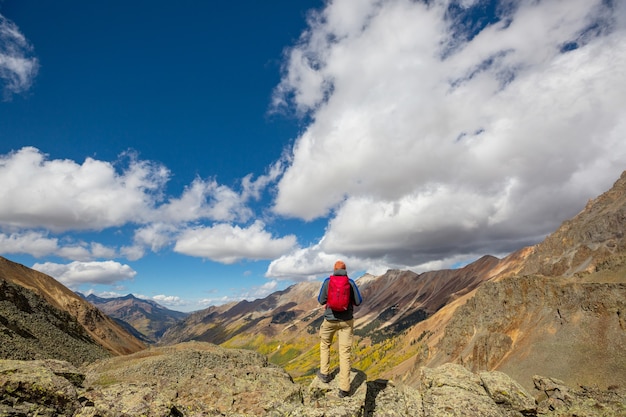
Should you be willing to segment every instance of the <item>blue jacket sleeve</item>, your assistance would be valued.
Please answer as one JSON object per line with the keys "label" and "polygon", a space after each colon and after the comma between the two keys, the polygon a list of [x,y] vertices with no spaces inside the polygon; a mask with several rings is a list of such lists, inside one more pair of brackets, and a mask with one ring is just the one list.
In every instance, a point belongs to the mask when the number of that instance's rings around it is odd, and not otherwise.
{"label": "blue jacket sleeve", "polygon": [[354,304],[355,306],[359,306],[362,302],[363,300],[357,285],[356,284],[351,278],[349,281],[352,288],[352,292],[354,297]]}

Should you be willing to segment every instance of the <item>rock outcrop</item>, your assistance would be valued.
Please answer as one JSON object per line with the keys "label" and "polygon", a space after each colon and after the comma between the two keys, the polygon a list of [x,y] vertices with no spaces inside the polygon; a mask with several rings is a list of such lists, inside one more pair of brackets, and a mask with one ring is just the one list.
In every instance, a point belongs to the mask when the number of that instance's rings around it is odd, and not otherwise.
{"label": "rock outcrop", "polygon": [[[472,298],[459,308],[446,327],[444,336],[438,343],[436,352],[427,363],[428,367],[454,361],[463,364],[474,371],[498,369],[510,375],[527,387],[532,386],[532,377],[539,369],[570,384],[596,385],[605,388],[613,383],[626,387],[626,327],[623,317],[626,310],[626,283],[588,283],[566,278],[554,278],[539,276],[510,277],[502,281],[485,283]],[[589,361],[594,366],[586,366]]]}
{"label": "rock outcrop", "polygon": [[[190,342],[173,346],[154,348],[124,357],[117,357],[97,362],[85,368],[86,379],[85,384],[92,389],[83,394],[94,406],[80,415],[118,415],[125,410],[131,410],[138,415],[167,415],[179,413],[183,415],[220,415],[225,413],[251,415],[261,415],[285,402],[299,401],[301,393],[299,387],[283,369],[269,363],[266,357],[249,350],[224,349],[216,345],[198,342]],[[113,413],[106,414],[107,410],[118,410]]]}
{"label": "rock outcrop", "polygon": [[557,379],[535,376],[534,396],[507,375],[498,371],[474,373],[460,365],[448,364],[435,368],[421,368],[419,385],[413,387],[384,380],[367,381],[367,376],[362,371],[352,370],[351,397],[338,398],[337,377],[325,384],[315,378],[307,387],[296,384],[284,370],[268,363],[266,357],[250,351],[223,348],[207,343],[192,342],[168,347],[153,348],[125,357],[114,357],[80,368],[63,361],[48,360],[36,361],[0,360],[0,416],[70,416],[81,417],[136,416],[159,417],[184,416],[209,416],[390,417],[396,416],[429,417],[477,416],[508,417],[541,416],[551,417],[562,416],[616,417],[626,415],[626,395],[617,389],[601,392],[589,388],[571,389]]}
{"label": "rock outcrop", "polygon": [[532,252],[525,261],[520,274],[539,274],[549,276],[565,276],[582,275],[591,273],[614,266],[616,260],[623,264],[623,256],[626,249],[626,170],[615,183],[612,188],[596,198],[588,202],[584,210],[573,218],[564,222],[559,228],[542,242],[534,247]]}

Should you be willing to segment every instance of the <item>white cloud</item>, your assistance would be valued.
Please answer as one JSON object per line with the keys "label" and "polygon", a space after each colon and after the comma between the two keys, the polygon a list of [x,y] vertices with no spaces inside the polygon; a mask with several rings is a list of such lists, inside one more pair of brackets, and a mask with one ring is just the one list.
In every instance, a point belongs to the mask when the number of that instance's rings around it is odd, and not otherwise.
{"label": "white cloud", "polygon": [[[251,199],[260,200],[262,191],[282,173],[281,162],[274,163],[267,174],[254,179],[251,174],[242,179],[240,192],[219,184],[215,181],[197,178],[177,197],[164,198],[164,188],[170,173],[163,165],[141,160],[129,153],[127,167],[119,173],[114,164],[89,158],[81,165],[69,160],[50,160],[36,148],[25,147],[17,151],[0,156],[0,183],[4,184],[0,192],[0,230],[18,231],[11,235],[0,235],[0,253],[28,253],[37,257],[55,255],[78,261],[87,261],[96,258],[114,258],[118,253],[130,260],[137,260],[145,255],[146,250],[158,252],[176,243],[176,251],[228,263],[248,257],[255,260],[273,258],[291,249],[295,244],[295,237],[274,238],[264,230],[264,223],[256,222],[249,227],[227,226],[222,222],[247,222],[254,214],[248,204]],[[45,229],[60,236],[65,232],[101,230],[113,227],[135,227],[132,242],[117,249],[96,243],[74,242],[49,237],[40,233],[24,231],[31,229]],[[195,238],[201,247],[192,247]],[[219,222],[211,227],[204,225]],[[224,246],[222,238],[227,238]]]}
{"label": "white cloud", "polygon": [[292,235],[279,238],[275,238],[268,232],[264,230],[264,224],[258,220],[246,228],[228,224],[217,224],[211,227],[203,227],[193,228],[183,232],[178,238],[174,248],[174,252],[210,259],[214,261],[230,264],[242,259],[262,260],[275,258],[291,250],[296,244],[296,238]]}
{"label": "white cloud", "polygon": [[33,231],[25,231],[20,233],[4,234],[0,232],[0,253],[29,254],[38,258],[54,255],[68,259],[80,261],[85,261],[97,258],[110,258],[116,256],[116,250],[96,242],[73,242],[61,241],[57,238],[48,237],[48,233]]}
{"label": "white cloud", "polygon": [[0,182],[3,186],[0,190],[0,226],[7,228],[34,228],[41,227],[57,232],[69,230],[99,230],[104,228],[123,225],[128,222],[144,222],[146,218],[152,217],[151,212],[161,190],[169,176],[168,171],[162,166],[131,158],[129,165],[122,173],[118,173],[113,164],[88,158],[81,165],[69,160],[49,160],[39,150],[32,147],[25,147],[17,151],[0,157]]}
{"label": "white cloud", "polygon": [[23,233],[13,233],[9,235],[0,233],[0,253],[14,253],[12,254],[26,253],[31,254],[36,257],[41,257],[55,254],[58,250],[58,239],[46,237],[48,236],[40,232],[27,231]]}
{"label": "white cloud", "polygon": [[70,288],[74,288],[82,284],[103,284],[112,285],[120,281],[132,279],[137,273],[130,266],[121,264],[113,261],[106,261],[102,262],[72,262],[68,264],[60,264],[49,262],[33,264],[32,268],[45,274],[49,275]]}
{"label": "white cloud", "polygon": [[276,259],[271,262],[266,273],[267,277],[283,280],[297,281],[315,279],[322,275],[332,272],[332,267],[337,259],[343,259],[347,264],[351,264],[350,260],[344,256],[335,254],[328,254],[322,251],[319,245],[313,245],[306,248],[298,248]]}
{"label": "white cloud", "polygon": [[178,223],[179,222],[191,221],[203,218],[218,221],[246,221],[251,217],[252,213],[250,209],[245,205],[245,198],[230,188],[213,181],[207,181],[197,178],[184,191],[180,198],[172,198],[168,203],[161,206],[160,211],[164,214],[159,217],[163,220],[167,220]]}
{"label": "white cloud", "polygon": [[32,47],[16,25],[0,14],[0,80],[2,80],[2,84],[4,99],[10,99],[13,94],[20,93],[30,88],[37,74],[39,67],[38,59],[32,55]]}
{"label": "white cloud", "polygon": [[160,294],[162,295],[156,295],[152,297],[147,297],[145,298],[150,298],[160,304],[167,306],[184,306],[188,304],[178,296],[171,296]]}
{"label": "white cloud", "polygon": [[124,246],[120,248],[120,254],[130,261],[134,261],[142,258],[145,254],[145,247],[141,245],[132,245],[128,246]]}
{"label": "white cloud", "polygon": [[91,253],[88,248],[82,245],[77,244],[61,247],[57,252],[58,256],[68,259],[79,261],[88,261],[92,259]]}
{"label": "white cloud", "polygon": [[248,201],[249,199],[253,199],[257,200],[261,198],[261,195],[268,185],[276,181],[284,171],[283,161],[279,159],[279,161],[271,165],[266,175],[261,175],[255,180],[252,174],[245,176],[242,180],[242,190],[241,197],[244,201]]}
{"label": "white cloud", "polygon": [[137,229],[134,235],[135,249],[139,248],[148,247],[154,252],[157,252],[172,242],[174,238],[173,236],[177,233],[178,228],[174,225],[166,223],[153,223]]}
{"label": "white cloud", "polygon": [[[289,165],[279,183],[274,209],[277,213],[309,220],[330,215],[325,236],[314,247],[301,249],[272,263],[266,275],[274,277],[314,273],[327,260],[322,254],[342,253],[366,264],[371,260],[409,266],[455,263],[460,255],[505,253],[536,241],[583,208],[586,201],[608,189],[624,170],[626,158],[626,74],[626,7],[623,2],[608,3],[597,0],[519,2],[500,8],[501,20],[473,36],[459,32],[460,23],[446,19],[447,1],[425,3],[399,0],[382,2],[362,0],[353,15],[343,2],[329,2],[299,43],[291,49],[282,82],[276,90],[275,102],[309,113],[312,122],[294,144]],[[475,1],[462,3],[467,7],[482,7]]]}
{"label": "white cloud", "polygon": [[116,250],[114,248],[108,247],[102,244],[94,242],[95,243],[91,243],[91,253],[94,258],[112,258],[117,256]]}

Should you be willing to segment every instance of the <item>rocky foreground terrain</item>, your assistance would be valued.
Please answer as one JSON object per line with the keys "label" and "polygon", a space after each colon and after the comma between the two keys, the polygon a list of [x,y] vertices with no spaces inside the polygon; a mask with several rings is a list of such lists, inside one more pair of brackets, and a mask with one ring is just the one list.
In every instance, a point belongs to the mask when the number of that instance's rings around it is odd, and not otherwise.
{"label": "rocky foreground terrain", "polygon": [[315,379],[307,386],[296,384],[284,370],[269,363],[265,356],[247,350],[227,349],[205,342],[191,342],[167,347],[153,348],[127,356],[104,359],[83,367],[77,367],[65,361],[53,360],[20,361],[14,360],[0,360],[0,416],[73,416],[77,417],[162,416],[299,416],[307,417],[380,416],[448,417],[459,416],[503,417],[554,416],[618,417],[626,415],[626,394],[617,388],[602,392],[586,387],[568,387],[558,380],[540,376],[534,376],[535,388],[531,393],[505,374],[497,371],[473,373],[461,365],[447,364],[434,368],[421,368],[418,385],[410,386],[395,383],[389,380],[368,380],[367,375],[357,369],[352,372],[352,396],[345,398],[338,398],[336,379],[327,384]]}

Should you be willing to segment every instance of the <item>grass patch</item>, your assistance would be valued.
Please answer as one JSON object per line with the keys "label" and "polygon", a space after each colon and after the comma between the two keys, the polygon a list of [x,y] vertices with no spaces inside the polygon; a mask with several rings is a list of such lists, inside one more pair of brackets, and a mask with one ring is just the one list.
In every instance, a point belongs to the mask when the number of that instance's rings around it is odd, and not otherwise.
{"label": "grass patch", "polygon": [[107,374],[101,374],[95,382],[95,384],[100,386],[102,387],[106,387],[119,383],[120,381],[112,376]]}
{"label": "grass patch", "polygon": [[293,347],[286,346],[280,349],[272,355],[271,354],[270,361],[273,363],[281,366],[294,359],[300,355],[301,351]]}

